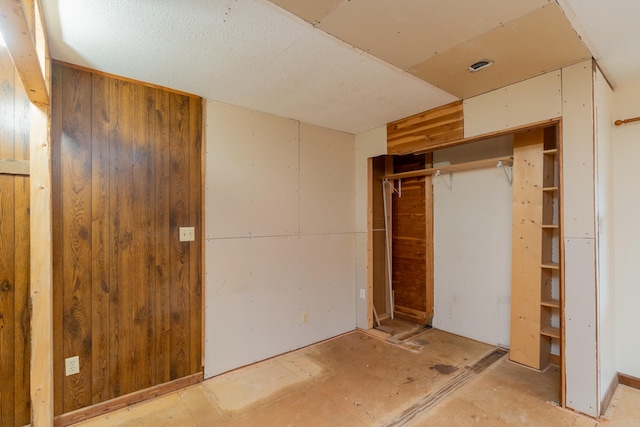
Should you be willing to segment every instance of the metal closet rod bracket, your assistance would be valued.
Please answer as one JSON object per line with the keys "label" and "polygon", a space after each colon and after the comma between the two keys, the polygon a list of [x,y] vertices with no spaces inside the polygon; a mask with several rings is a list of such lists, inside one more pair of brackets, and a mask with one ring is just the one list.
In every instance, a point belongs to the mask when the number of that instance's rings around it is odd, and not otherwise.
{"label": "metal closet rod bracket", "polygon": [[437,170],[434,175],[441,178],[450,191],[452,191],[453,179],[453,173],[451,172],[447,173],[449,174],[449,180],[448,184],[447,181],[442,177],[441,170]]}
{"label": "metal closet rod bracket", "polygon": [[383,178],[383,183],[388,184],[394,194],[395,193],[399,196],[397,197],[402,197],[402,180],[398,178],[398,188],[396,189],[394,185],[390,182],[388,178]]}

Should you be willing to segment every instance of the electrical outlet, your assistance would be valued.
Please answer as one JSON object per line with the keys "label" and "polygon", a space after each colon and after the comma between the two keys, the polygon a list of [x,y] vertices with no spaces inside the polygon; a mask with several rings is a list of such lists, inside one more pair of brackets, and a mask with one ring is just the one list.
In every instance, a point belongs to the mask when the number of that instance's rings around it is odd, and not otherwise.
{"label": "electrical outlet", "polygon": [[74,356],[65,359],[65,372],[66,376],[77,374],[80,372],[79,360],[79,356]]}
{"label": "electrical outlet", "polygon": [[308,323],[308,313],[305,311],[304,310],[301,314],[301,324],[305,324]]}
{"label": "electrical outlet", "polygon": [[185,242],[194,241],[195,239],[195,231],[194,227],[180,227],[179,230],[180,238],[180,242]]}
{"label": "electrical outlet", "polygon": [[366,297],[365,289],[364,288],[360,288],[362,289],[359,289],[359,298],[361,299],[365,299]]}

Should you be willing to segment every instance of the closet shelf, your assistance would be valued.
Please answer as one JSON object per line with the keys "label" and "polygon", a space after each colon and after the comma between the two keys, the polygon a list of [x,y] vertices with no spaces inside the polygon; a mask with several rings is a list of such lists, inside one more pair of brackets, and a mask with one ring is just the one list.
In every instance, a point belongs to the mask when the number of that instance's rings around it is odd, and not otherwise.
{"label": "closet shelf", "polygon": [[560,301],[557,299],[546,299],[541,301],[541,306],[553,308],[560,308]]}
{"label": "closet shelf", "polygon": [[512,166],[514,157],[508,156],[463,163],[455,164],[438,167],[398,173],[390,174],[385,175],[383,178],[392,179],[398,179],[418,177],[431,175],[435,175],[438,171],[441,173],[450,173],[464,171],[483,169],[493,167],[497,167],[501,164],[503,166]]}
{"label": "closet shelf", "polygon": [[548,326],[544,328],[540,331],[541,335],[559,339],[560,337],[560,329],[556,327]]}

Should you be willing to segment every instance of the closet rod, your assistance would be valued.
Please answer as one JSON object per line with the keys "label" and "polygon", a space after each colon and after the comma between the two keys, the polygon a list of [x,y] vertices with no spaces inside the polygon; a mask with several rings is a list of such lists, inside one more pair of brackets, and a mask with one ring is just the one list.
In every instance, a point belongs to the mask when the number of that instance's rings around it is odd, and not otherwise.
{"label": "closet rod", "polygon": [[617,120],[613,123],[617,126],[628,123],[638,121],[640,121],[640,117],[633,117],[635,118],[631,118],[623,120]]}
{"label": "closet rod", "polygon": [[506,157],[501,157],[476,161],[464,163],[449,165],[406,172],[385,175],[384,178],[391,179],[399,179],[417,177],[431,175],[435,175],[438,171],[448,173],[471,170],[482,169],[490,167],[498,167],[500,161],[503,167],[512,166],[513,162],[513,156],[504,156]]}

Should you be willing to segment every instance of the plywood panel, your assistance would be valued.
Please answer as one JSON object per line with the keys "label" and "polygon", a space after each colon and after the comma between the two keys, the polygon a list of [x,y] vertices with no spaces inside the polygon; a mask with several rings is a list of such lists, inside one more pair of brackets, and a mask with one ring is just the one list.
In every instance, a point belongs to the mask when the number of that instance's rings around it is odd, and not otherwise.
{"label": "plywood panel", "polygon": [[[437,1],[405,0],[390,2],[383,0],[343,0],[325,17],[315,15],[319,28],[373,55],[402,69],[406,69],[462,43],[491,29],[521,16],[548,3],[548,0],[538,0],[523,2],[514,2],[502,0],[492,0],[481,2],[466,0],[457,1],[454,8],[449,4]],[[274,1],[297,14],[296,9],[291,8],[284,1]],[[484,13],[491,9],[491,14]]]}
{"label": "plywood panel", "polygon": [[[506,22],[478,36],[410,68],[409,72],[426,81],[460,98],[468,98],[545,73],[562,68],[568,64],[575,64],[591,57],[589,52],[558,5],[553,2],[511,22]],[[468,72],[468,66],[483,59],[495,60],[493,65],[476,73]]]}
{"label": "plywood panel", "polygon": [[566,373],[566,403],[568,407],[592,416],[597,416],[599,411],[597,381],[598,370],[597,353],[597,325],[595,259],[595,244],[594,239],[565,238],[565,329],[566,343],[565,347]]}
{"label": "plywood panel", "polygon": [[[178,227],[193,226],[199,238],[201,230],[201,105],[198,99],[55,64],[54,68],[52,126],[54,194],[54,280],[56,284],[54,298],[55,370],[55,403],[56,415],[201,372],[202,294],[202,241],[178,242]],[[64,358],[80,355],[80,374],[64,376]]]}
{"label": "plywood panel", "polygon": [[463,138],[464,134],[463,109],[462,101],[449,104],[387,124],[387,153],[392,154],[405,154],[425,151],[435,146],[451,141],[455,141]]}
{"label": "plywood panel", "polygon": [[[355,276],[355,234],[340,235],[238,239],[207,239],[205,252],[207,268],[205,378],[312,343],[353,329],[355,325],[355,290],[353,285]],[[308,323],[302,323],[302,312],[308,313]]]}
{"label": "plywood panel", "polygon": [[306,234],[346,233],[355,231],[354,214],[354,139],[353,135],[306,124],[300,124],[300,233]]}
{"label": "plywood panel", "polygon": [[542,342],[540,334],[541,322],[541,268],[542,240],[541,236],[542,206],[544,129],[536,129],[515,135],[514,141],[512,233],[512,267],[511,312],[510,359],[535,369],[541,369],[541,346]]}
{"label": "plywood panel", "polygon": [[287,235],[296,235],[299,231],[299,213],[298,206],[299,190],[298,171],[299,145],[298,122],[213,101],[207,101],[207,129],[214,137],[207,144],[207,186],[206,209],[208,213],[205,227],[207,237],[237,237]]}
{"label": "plywood panel", "polygon": [[563,193],[564,209],[564,236],[569,237],[581,238],[586,237],[593,238],[595,231],[594,144],[593,122],[594,118],[593,105],[593,66],[591,61],[587,61],[562,70],[563,111],[563,128],[563,169],[564,188],[570,190]]}
{"label": "plywood panel", "polygon": [[503,130],[562,116],[561,72],[555,71],[533,78],[465,100],[464,105],[464,137],[470,137]]}
{"label": "plywood panel", "polygon": [[[30,177],[0,174],[0,385],[0,426],[21,426],[30,422],[31,415],[30,392],[30,361],[31,351],[29,286],[30,282]],[[0,158],[16,160],[29,160],[30,121],[29,116],[29,101],[6,48],[0,47],[0,141]]]}

